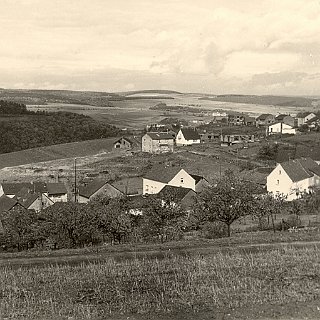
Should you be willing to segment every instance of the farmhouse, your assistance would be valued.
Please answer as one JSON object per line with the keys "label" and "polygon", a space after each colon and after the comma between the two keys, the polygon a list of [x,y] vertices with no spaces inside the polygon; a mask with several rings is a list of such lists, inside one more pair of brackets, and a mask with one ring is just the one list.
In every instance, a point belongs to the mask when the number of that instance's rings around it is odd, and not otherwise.
{"label": "farmhouse", "polygon": [[47,190],[43,194],[43,201],[44,207],[50,206],[51,205],[57,202],[67,202],[67,191],[65,185],[62,183],[47,183],[46,186]]}
{"label": "farmhouse", "polygon": [[116,149],[131,149],[133,146],[133,142],[127,138],[123,137],[121,137],[121,138],[117,140],[113,143],[113,147]]}
{"label": "farmhouse", "polygon": [[312,129],[319,128],[320,126],[320,119],[317,115],[316,117],[312,118],[305,122],[305,124],[307,124],[310,129]]}
{"label": "farmhouse", "polygon": [[297,122],[297,126],[299,127],[303,125],[307,122],[313,118],[317,117],[316,116],[314,113],[310,112],[301,112],[303,113],[298,113],[296,116]]}
{"label": "farmhouse", "polygon": [[243,114],[228,114],[228,123],[231,125],[244,125],[245,123],[245,115]]}
{"label": "farmhouse", "polygon": [[291,126],[281,122],[278,122],[268,126],[266,129],[266,135],[279,134],[296,134],[296,129]]}
{"label": "farmhouse", "polygon": [[195,129],[191,128],[181,128],[178,133],[176,137],[176,145],[179,146],[183,146],[195,144],[200,144],[201,142],[200,136],[198,132]]}
{"label": "farmhouse", "polygon": [[271,124],[275,122],[275,118],[274,115],[270,114],[260,114],[256,119],[256,125],[257,127],[262,126],[266,126]]}
{"label": "farmhouse", "polygon": [[291,160],[278,164],[274,170],[268,175],[267,180],[267,191],[272,193],[275,195],[281,195],[285,196],[287,201],[291,201],[296,199],[300,197],[302,193],[309,193],[313,187],[320,186],[320,167],[315,161],[310,158],[299,158],[301,159]]}
{"label": "farmhouse", "polygon": [[170,200],[174,203],[179,203],[187,210],[192,208],[192,206],[195,202],[196,192],[193,190],[189,188],[178,187],[174,186],[167,185],[157,194],[160,198],[162,197],[166,199],[169,197]]}
{"label": "farmhouse", "polygon": [[78,197],[77,198],[77,202],[82,203],[87,203],[95,198],[99,196],[101,196],[113,198],[122,195],[122,192],[109,183],[103,180],[99,180],[97,179],[84,186],[80,186],[79,189]]}
{"label": "farmhouse", "polygon": [[159,132],[147,132],[142,138],[142,151],[154,154],[158,154],[162,153],[173,152],[174,146],[174,138],[172,134],[171,133]]}
{"label": "farmhouse", "polygon": [[188,172],[183,169],[179,167],[172,167],[154,166],[143,178],[143,194],[157,194],[167,185],[178,187],[187,188],[191,189],[197,192],[201,191],[204,187],[209,185],[208,181],[202,176],[189,174]]}
{"label": "farmhouse", "polygon": [[295,120],[292,116],[285,114],[280,114],[276,116],[275,119],[276,122],[280,122],[288,125],[292,127],[296,126],[295,125]]}

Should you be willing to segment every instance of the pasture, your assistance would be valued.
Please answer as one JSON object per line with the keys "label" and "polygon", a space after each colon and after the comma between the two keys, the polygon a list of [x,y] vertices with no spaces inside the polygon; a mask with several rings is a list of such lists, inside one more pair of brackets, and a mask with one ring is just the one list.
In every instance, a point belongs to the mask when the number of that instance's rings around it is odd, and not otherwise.
{"label": "pasture", "polygon": [[[251,244],[257,241],[257,245],[245,245],[250,238],[236,236],[230,239],[220,239],[213,241],[180,243],[169,243],[162,245],[121,246],[93,249],[79,249],[74,251],[76,262],[65,258],[72,256],[72,250],[65,252],[53,252],[50,260],[50,252],[33,252],[26,254],[4,254],[1,262],[0,283],[0,315],[1,319],[149,319],[289,319],[317,319],[319,312],[316,307],[320,297],[319,290],[320,264],[319,243],[277,243],[281,239],[279,232],[277,235],[265,234],[258,240],[259,235],[251,234]],[[292,241],[298,236],[284,233],[282,240]],[[269,238],[276,243],[269,245],[261,242]],[[21,258],[26,263],[18,265]],[[314,238],[319,239],[318,235],[312,234]],[[308,239],[302,235],[302,240]]]}

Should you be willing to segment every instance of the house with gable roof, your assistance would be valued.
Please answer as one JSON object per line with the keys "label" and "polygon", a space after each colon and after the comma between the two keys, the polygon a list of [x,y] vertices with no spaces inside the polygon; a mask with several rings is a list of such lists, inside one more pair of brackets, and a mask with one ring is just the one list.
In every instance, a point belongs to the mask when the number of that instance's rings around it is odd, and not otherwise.
{"label": "house with gable roof", "polygon": [[178,133],[176,137],[176,145],[179,146],[185,146],[195,144],[199,144],[201,143],[201,139],[200,135],[195,128],[181,128]]}
{"label": "house with gable roof", "polygon": [[202,176],[189,174],[187,171],[179,167],[164,167],[159,165],[155,165],[143,178],[143,194],[157,194],[167,185],[178,187],[187,188],[191,189],[196,192],[200,192],[204,187],[209,185],[208,181]]}
{"label": "house with gable roof", "polygon": [[130,139],[125,137],[122,137],[120,138],[113,143],[113,147],[116,149],[131,149],[133,147],[133,143]]}
{"label": "house with gable roof", "polygon": [[87,203],[95,198],[99,196],[103,196],[112,198],[123,195],[123,193],[111,184],[103,180],[96,179],[87,184],[87,185],[79,187],[79,191],[77,199],[77,202],[82,203]]}
{"label": "house with gable roof", "polygon": [[271,114],[260,114],[256,119],[256,125],[257,127],[270,125],[271,124],[275,122],[275,116]]}
{"label": "house with gable roof", "polygon": [[22,206],[16,199],[8,197],[9,196],[3,195],[0,198],[0,213],[7,211],[13,210],[15,208],[20,206],[21,208]]}
{"label": "house with gable roof", "polygon": [[285,123],[281,122],[277,122],[267,126],[266,131],[266,135],[281,134],[297,134],[296,129],[289,125]]}
{"label": "house with gable roof", "polygon": [[173,152],[174,148],[174,136],[172,133],[168,132],[147,132],[142,138],[142,151],[154,154],[158,154],[162,153]]}
{"label": "house with gable roof", "polygon": [[295,120],[291,115],[285,114],[279,114],[275,117],[275,121],[277,122],[281,122],[292,127],[296,126],[295,125]]}
{"label": "house with gable roof", "polygon": [[316,115],[314,113],[310,112],[301,112],[296,115],[297,126],[299,127],[305,124],[310,120],[316,117]]}
{"label": "house with gable roof", "polygon": [[287,201],[291,201],[299,198],[303,193],[307,193],[311,192],[312,188],[320,186],[320,167],[315,161],[310,158],[301,158],[299,159],[291,160],[281,163],[277,164],[274,170],[268,175],[267,180],[267,191],[272,193],[275,195],[281,195],[285,196]]}

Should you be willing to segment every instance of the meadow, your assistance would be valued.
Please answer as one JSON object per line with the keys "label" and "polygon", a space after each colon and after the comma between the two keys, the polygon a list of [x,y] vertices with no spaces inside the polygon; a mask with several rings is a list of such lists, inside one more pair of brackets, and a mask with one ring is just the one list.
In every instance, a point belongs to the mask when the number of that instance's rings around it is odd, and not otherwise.
{"label": "meadow", "polygon": [[[266,251],[244,252],[235,248],[225,252],[215,251],[206,255],[195,253],[191,255],[177,255],[169,251],[163,258],[142,257],[125,260],[116,260],[110,256],[101,261],[75,264],[55,264],[40,266],[17,267],[1,266],[0,279],[0,319],[7,319],[220,319],[273,319],[288,315],[291,311],[280,306],[300,304],[304,305],[313,304],[320,298],[320,255],[319,248],[315,246],[297,248],[287,245]],[[300,314],[290,319],[303,319]],[[268,310],[270,317],[266,318],[265,310]],[[308,315],[315,311],[310,307]],[[277,310],[272,316],[271,310]]]}

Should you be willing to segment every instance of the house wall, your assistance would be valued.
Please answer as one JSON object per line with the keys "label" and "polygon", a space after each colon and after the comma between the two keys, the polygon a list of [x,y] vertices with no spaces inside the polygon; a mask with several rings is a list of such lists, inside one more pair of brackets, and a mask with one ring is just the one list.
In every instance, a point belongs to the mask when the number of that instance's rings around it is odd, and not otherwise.
{"label": "house wall", "polygon": [[125,139],[121,138],[123,139],[121,139],[115,143],[114,144],[114,148],[121,149],[130,149],[132,147],[130,142]]}
{"label": "house wall", "polygon": [[77,198],[77,202],[80,203],[87,203],[91,200],[90,199],[80,195],[78,195]]}
{"label": "house wall", "polygon": [[189,188],[195,191],[195,180],[183,169],[181,169],[178,173],[172,180],[168,182],[168,185],[179,187]]}
{"label": "house wall", "polygon": [[286,134],[296,134],[296,130],[290,126],[284,123],[276,123],[276,124],[268,126],[267,130],[267,134],[269,135],[274,134],[281,134],[279,133]]}
{"label": "house wall", "polygon": [[150,136],[146,133],[142,138],[142,151],[145,152],[156,154],[164,153],[169,152],[173,152],[174,144],[174,138],[170,139],[152,140]]}
{"label": "house wall", "polygon": [[176,145],[181,146],[186,145],[199,144],[201,143],[200,139],[194,140],[186,140],[181,130],[180,130],[177,135],[176,140]]}
{"label": "house wall", "polygon": [[61,195],[48,195],[48,197],[53,203],[58,202],[67,202],[67,194],[63,194]]}
{"label": "house wall", "polygon": [[31,210],[35,210],[37,212],[41,211],[43,206],[42,205],[42,200],[40,195],[27,209]]}
{"label": "house wall", "polygon": [[166,184],[161,182],[147,179],[143,178],[143,195],[148,194],[155,194],[159,193]]}
{"label": "house wall", "polygon": [[[286,196],[286,201],[291,201],[296,199],[300,197],[299,193],[309,192],[309,187],[313,186],[315,182],[315,178],[313,177],[302,180],[297,182],[293,182],[283,169],[281,165],[282,164],[278,164],[275,169],[271,172],[267,178],[267,192],[271,192],[275,195],[278,194]],[[320,184],[320,177],[319,179],[319,186]]]}
{"label": "house wall", "polygon": [[298,126],[302,126],[304,124],[308,121],[317,116],[313,113],[310,113],[310,114],[303,118],[297,118],[297,124]]}
{"label": "house wall", "polygon": [[3,188],[1,184],[0,187],[0,198],[4,193]]}

